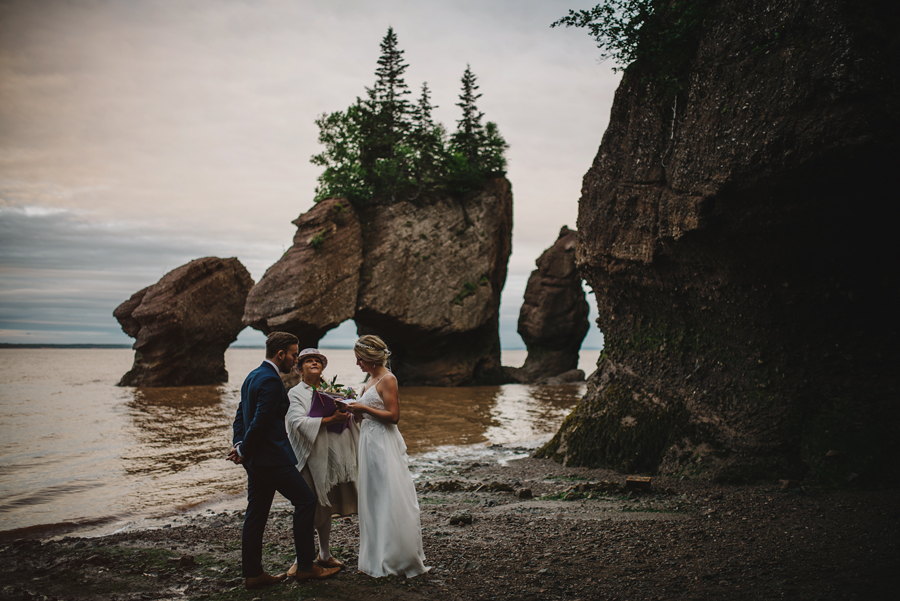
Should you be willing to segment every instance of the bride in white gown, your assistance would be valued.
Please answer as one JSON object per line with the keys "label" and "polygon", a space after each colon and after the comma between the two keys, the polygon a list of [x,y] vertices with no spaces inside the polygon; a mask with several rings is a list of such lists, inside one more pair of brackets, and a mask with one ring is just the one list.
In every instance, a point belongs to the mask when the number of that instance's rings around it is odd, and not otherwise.
{"label": "bride in white gown", "polygon": [[348,406],[361,422],[359,438],[358,507],[360,534],[358,569],[371,576],[402,575],[410,577],[424,573],[431,568],[424,565],[424,556],[418,500],[408,465],[405,442],[396,425],[399,420],[399,400],[397,379],[385,366],[390,353],[384,342],[376,336],[363,336],[357,342],[354,349],[359,367],[369,375],[368,384],[357,401]]}

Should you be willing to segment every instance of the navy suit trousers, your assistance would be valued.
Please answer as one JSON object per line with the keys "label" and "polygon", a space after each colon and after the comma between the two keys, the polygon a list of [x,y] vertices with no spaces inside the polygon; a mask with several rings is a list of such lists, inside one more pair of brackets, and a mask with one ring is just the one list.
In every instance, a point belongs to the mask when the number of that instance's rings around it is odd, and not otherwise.
{"label": "navy suit trousers", "polygon": [[293,532],[296,555],[299,565],[312,564],[315,558],[313,523],[317,500],[297,468],[293,465],[275,466],[256,466],[244,465],[248,478],[248,505],[242,532],[242,574],[246,579],[258,576],[264,572],[262,565],[262,548],[264,531],[275,492],[279,492],[294,505]]}

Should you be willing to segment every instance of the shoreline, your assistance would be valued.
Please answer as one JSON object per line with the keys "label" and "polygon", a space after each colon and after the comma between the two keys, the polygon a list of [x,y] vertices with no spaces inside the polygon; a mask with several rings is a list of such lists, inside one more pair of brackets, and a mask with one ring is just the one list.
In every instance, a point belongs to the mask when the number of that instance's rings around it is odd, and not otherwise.
{"label": "shoreline", "polygon": [[[3,599],[92,599],[290,599],[316,597],[335,599],[603,599],[786,598],[801,599],[892,598],[900,579],[900,490],[829,490],[797,487],[785,490],[773,483],[738,486],[653,477],[651,492],[624,492],[625,475],[607,470],[568,467],[527,457],[500,462],[447,459],[416,479],[428,573],[413,579],[395,578],[374,579],[355,573],[358,527],[356,517],[335,521],[331,551],[349,566],[332,580],[302,585],[290,582],[252,593],[244,590],[240,576],[240,531],[244,509],[206,510],[172,516],[151,527],[89,538],[72,536],[0,542]],[[286,570],[292,560],[289,507],[273,507],[266,533],[264,563],[270,571]],[[500,447],[504,452],[521,453],[516,447]]]}
{"label": "shoreline", "polygon": [[[157,529],[179,517],[201,515],[211,510],[215,513],[226,511],[243,510],[246,505],[246,487],[235,493],[220,493],[195,503],[152,508],[144,511],[102,516],[74,517],[57,522],[35,524],[0,531],[0,545],[19,539],[55,540],[69,536],[89,539],[127,532]],[[523,442],[515,446],[505,446],[501,444],[488,445],[481,443],[466,445],[450,445],[427,450],[410,457],[410,469],[415,482],[426,480],[435,472],[440,472],[448,456],[474,461],[490,461],[502,465],[513,459],[527,456],[549,440],[548,436],[536,440]],[[272,508],[290,508],[289,502],[277,493]]]}

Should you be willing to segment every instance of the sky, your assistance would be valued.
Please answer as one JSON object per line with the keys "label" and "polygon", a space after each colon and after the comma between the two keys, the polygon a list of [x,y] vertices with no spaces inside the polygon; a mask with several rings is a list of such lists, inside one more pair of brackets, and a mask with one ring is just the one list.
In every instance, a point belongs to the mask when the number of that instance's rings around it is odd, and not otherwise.
{"label": "sky", "polygon": [[[513,250],[501,305],[501,345],[506,349],[525,348],[515,329],[526,281],[540,253],[553,244],[563,224],[574,229],[582,179],[598,149],[619,79],[584,30],[548,27],[571,9],[589,8],[594,3],[575,0],[184,0],[0,0],[0,343],[131,344],[111,314],[116,306],[176,267],[202,256],[238,257],[257,281],[291,244],[296,216],[310,209],[320,169],[308,161],[320,148],[315,118],[324,113],[345,109],[373,83],[380,41],[392,26],[409,67],[404,77],[415,98],[424,81],[432,91],[435,120],[455,129],[460,79],[468,64],[476,75],[485,119],[495,122],[509,144],[507,176],[513,187]],[[355,324],[347,322],[324,338],[320,346],[341,346],[355,339]],[[593,297],[590,293],[592,328],[582,348],[602,348],[602,334],[596,329]],[[261,344],[263,335],[247,327],[235,344]]]}

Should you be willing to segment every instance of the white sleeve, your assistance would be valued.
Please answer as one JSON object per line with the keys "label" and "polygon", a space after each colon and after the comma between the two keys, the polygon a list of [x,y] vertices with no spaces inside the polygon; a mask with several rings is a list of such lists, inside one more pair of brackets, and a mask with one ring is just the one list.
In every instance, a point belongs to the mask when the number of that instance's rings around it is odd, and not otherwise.
{"label": "white sleeve", "polygon": [[285,422],[287,433],[298,462],[297,466],[300,470],[305,465],[311,450],[320,431],[322,417],[308,417],[312,402],[312,392],[311,388],[302,383],[290,389],[288,394],[290,405],[285,418]]}

